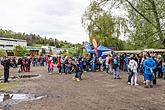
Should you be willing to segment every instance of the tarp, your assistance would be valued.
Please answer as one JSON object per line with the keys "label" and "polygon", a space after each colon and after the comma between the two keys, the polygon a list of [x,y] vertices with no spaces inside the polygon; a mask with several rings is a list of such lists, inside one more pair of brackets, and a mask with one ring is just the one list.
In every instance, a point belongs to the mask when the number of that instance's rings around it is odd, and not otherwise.
{"label": "tarp", "polygon": [[101,57],[103,52],[111,51],[112,50],[104,46],[100,45],[98,48],[98,57]]}

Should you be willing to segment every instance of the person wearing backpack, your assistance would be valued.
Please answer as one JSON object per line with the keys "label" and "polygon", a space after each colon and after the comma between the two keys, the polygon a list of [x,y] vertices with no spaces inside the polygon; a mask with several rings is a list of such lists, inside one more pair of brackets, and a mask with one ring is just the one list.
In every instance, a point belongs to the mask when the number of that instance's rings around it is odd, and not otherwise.
{"label": "person wearing backpack", "polygon": [[116,54],[115,57],[113,59],[113,63],[112,67],[113,69],[113,73],[114,79],[120,79],[119,72],[119,67],[118,60],[118,56]]}

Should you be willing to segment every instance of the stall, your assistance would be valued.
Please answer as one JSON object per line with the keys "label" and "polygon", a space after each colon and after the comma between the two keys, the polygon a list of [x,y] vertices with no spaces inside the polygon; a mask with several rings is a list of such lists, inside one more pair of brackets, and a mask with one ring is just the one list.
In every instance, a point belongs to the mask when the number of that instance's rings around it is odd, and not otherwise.
{"label": "stall", "polygon": [[98,57],[101,57],[103,53],[104,52],[108,52],[112,50],[104,46],[100,45],[98,48]]}

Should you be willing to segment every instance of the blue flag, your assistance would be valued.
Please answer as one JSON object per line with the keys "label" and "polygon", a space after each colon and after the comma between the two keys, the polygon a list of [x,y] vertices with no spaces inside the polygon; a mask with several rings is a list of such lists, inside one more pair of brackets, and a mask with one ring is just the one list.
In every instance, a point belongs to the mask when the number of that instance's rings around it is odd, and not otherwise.
{"label": "blue flag", "polygon": [[88,50],[92,50],[92,48],[90,44],[90,42],[89,44],[86,40],[84,43],[83,41],[84,47]]}

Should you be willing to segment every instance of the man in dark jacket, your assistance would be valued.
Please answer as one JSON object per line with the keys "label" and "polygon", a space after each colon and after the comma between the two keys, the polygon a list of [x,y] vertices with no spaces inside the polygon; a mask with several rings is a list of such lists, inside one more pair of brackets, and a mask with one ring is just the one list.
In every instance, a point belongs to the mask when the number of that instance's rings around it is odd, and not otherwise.
{"label": "man in dark jacket", "polygon": [[11,59],[5,58],[3,62],[2,60],[2,64],[4,67],[4,83],[9,82],[8,80],[9,76],[9,70],[11,65],[10,60]]}
{"label": "man in dark jacket", "polygon": [[158,55],[157,68],[158,74],[158,78],[163,78],[162,66],[163,60],[161,57],[161,55]]}
{"label": "man in dark jacket", "polygon": [[30,72],[30,70],[31,60],[32,59],[28,58],[28,72]]}

